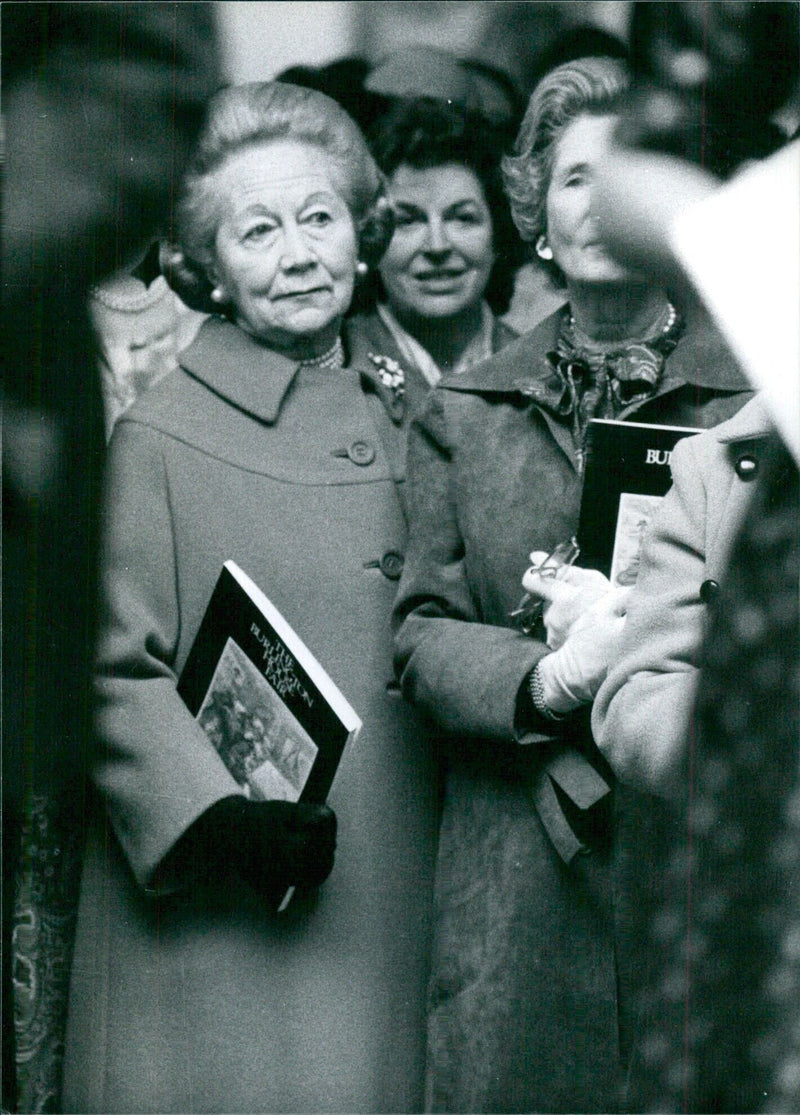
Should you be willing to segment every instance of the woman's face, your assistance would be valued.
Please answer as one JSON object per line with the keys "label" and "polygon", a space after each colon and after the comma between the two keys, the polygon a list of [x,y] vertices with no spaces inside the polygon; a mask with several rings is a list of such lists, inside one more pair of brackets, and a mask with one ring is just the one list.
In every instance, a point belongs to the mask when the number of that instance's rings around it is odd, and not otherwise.
{"label": "woman's face", "polygon": [[621,281],[630,275],[608,253],[602,243],[591,211],[596,168],[608,150],[611,136],[618,119],[612,115],[598,116],[582,115],[566,126],[556,142],[552,171],[546,197],[546,239],[553,253],[553,259],[563,273],[568,283],[599,283]]}
{"label": "woman's face", "polygon": [[494,259],[492,219],[480,181],[472,171],[459,164],[449,164],[426,169],[416,169],[402,164],[389,180],[389,192],[395,208],[396,226],[392,239],[379,267],[389,304],[399,317],[447,318],[478,304],[483,297]]}
{"label": "woman's face", "polygon": [[351,301],[357,257],[357,240],[353,219],[335,181],[335,170],[325,153],[316,147],[288,139],[249,147],[231,156],[215,174],[219,210],[223,215],[216,234],[210,278],[233,308],[235,321],[247,332],[281,349],[304,339],[330,345],[336,339],[342,318]]}

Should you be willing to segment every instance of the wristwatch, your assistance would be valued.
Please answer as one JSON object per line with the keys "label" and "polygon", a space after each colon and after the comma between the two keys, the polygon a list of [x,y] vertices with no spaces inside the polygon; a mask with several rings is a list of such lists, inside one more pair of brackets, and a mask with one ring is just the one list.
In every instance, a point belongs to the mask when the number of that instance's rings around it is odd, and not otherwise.
{"label": "wristwatch", "polygon": [[554,722],[564,720],[567,714],[556,713],[548,707],[545,699],[544,688],[539,671],[539,664],[537,664],[530,673],[528,687],[532,703],[537,712],[546,719]]}

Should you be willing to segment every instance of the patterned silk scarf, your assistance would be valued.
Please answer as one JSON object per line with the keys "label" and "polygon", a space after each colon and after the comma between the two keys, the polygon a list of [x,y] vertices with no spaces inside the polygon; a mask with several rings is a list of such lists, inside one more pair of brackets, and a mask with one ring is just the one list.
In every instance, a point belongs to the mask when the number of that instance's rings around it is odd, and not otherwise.
{"label": "patterned silk scarf", "polygon": [[586,430],[591,418],[615,418],[625,409],[652,396],[660,383],[665,360],[674,348],[683,329],[683,320],[671,304],[664,321],[655,334],[641,341],[631,341],[603,349],[591,347],[579,338],[577,328],[567,307],[563,316],[556,349],[548,353],[546,359],[551,375],[544,381],[545,395],[537,398],[537,403],[562,420],[570,420],[577,457],[582,464]]}

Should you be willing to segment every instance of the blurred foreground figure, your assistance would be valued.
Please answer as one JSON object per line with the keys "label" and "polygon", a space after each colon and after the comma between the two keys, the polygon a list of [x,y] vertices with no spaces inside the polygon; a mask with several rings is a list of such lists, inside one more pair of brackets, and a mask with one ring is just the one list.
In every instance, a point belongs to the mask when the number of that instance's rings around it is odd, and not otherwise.
{"label": "blurred foreground figure", "polygon": [[797,465],[775,437],[716,599],[711,604],[696,709],[687,727],[689,777],[685,791],[651,841],[650,870],[659,881],[657,901],[631,901],[631,929],[651,961],[635,998],[639,1030],[630,1069],[629,1111],[790,1112],[800,1111],[800,905],[798,901],[798,864],[800,860],[800,788],[798,742],[800,738],[800,689],[798,617],[798,570],[800,566],[800,530]]}
{"label": "blurred foreground figure", "polygon": [[681,157],[725,178],[746,160],[763,157],[775,150],[783,138],[771,119],[796,90],[800,8],[795,2],[751,2],[732,0],[698,3],[690,2],[635,3],[630,34],[631,63],[635,78],[630,110],[620,132],[626,145]]}
{"label": "blurred foreground figure", "polygon": [[[724,432],[738,420],[680,446],[673,458],[676,484],[653,523],[639,580],[631,599],[622,653],[595,705],[594,733],[637,805],[628,809],[618,840],[618,875],[627,919],[620,924],[621,960],[634,991],[622,1020],[631,1032],[627,1108],[636,1111],[797,1111],[800,1100],[798,1007],[800,918],[798,908],[798,566],[798,291],[800,148],[796,142],[721,185],[703,166],[727,176],[738,160],[759,157],[759,132],[798,93],[797,4],[652,4],[637,5],[633,40],[640,73],[662,85],[659,91],[642,84],[615,149],[598,175],[597,207],[600,226],[619,257],[698,291],[730,340],[781,434],[738,443]],[[672,722],[663,707],[625,752],[622,726],[631,742],[637,735],[634,716],[644,717],[642,693],[686,681],[696,696]],[[699,615],[692,654],[678,654],[664,632],[657,658],[646,660],[669,608],[677,632],[676,600],[663,590],[667,584],[679,594],[681,613]],[[724,459],[731,477],[750,482],[751,494],[738,530],[720,481]],[[690,497],[695,544],[664,548],[682,494]],[[702,115],[727,123],[706,148],[698,144]],[[705,567],[703,585],[684,573],[688,560]],[[714,556],[725,536],[730,557],[714,573]],[[703,466],[685,470],[693,452]],[[740,230],[746,230],[747,251],[741,251]]]}
{"label": "blurred foreground figure", "polygon": [[[112,4],[9,4],[3,10],[3,94],[8,153],[4,189],[3,422],[3,1106],[11,1110],[58,1110],[64,1001],[68,977],[84,796],[83,771],[90,743],[89,673],[94,641],[97,519],[103,459],[102,405],[85,299],[89,285],[141,252],[169,204],[171,171],[179,165],[216,78],[210,8],[205,5],[161,3]],[[16,1050],[12,1023],[16,999]]]}

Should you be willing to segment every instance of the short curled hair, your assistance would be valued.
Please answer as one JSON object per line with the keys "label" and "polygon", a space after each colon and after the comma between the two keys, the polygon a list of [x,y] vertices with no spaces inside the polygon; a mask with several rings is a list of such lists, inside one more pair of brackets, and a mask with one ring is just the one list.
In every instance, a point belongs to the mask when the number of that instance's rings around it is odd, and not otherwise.
{"label": "short curled hair", "polygon": [[402,164],[418,170],[450,164],[462,165],[473,172],[481,185],[492,220],[495,260],[484,296],[495,313],[504,313],[508,308],[513,290],[515,272],[524,260],[524,248],[514,227],[504,189],[500,167],[503,150],[503,132],[481,114],[464,106],[426,97],[398,101],[369,134],[370,146],[380,170],[389,178]]}
{"label": "short curled hair", "polygon": [[555,68],[540,81],[532,94],[514,146],[514,154],[503,158],[502,169],[514,222],[524,242],[533,243],[546,231],[546,198],[554,161],[556,143],[564,129],[581,115],[603,115],[618,111],[619,100],[630,84],[627,66],[618,59],[607,57],[587,57],[565,63]]}
{"label": "short curled hair", "polygon": [[356,225],[360,258],[371,264],[378,261],[391,239],[393,220],[382,177],[356,124],[336,102],[319,91],[279,82],[257,82],[226,87],[211,98],[201,133],[182,180],[175,212],[175,237],[162,252],[162,267],[169,283],[190,307],[208,312],[219,312],[220,307],[211,301],[207,270],[213,259],[213,247],[220,220],[219,201],[214,189],[213,176],[229,157],[247,148],[272,141],[290,140],[311,144],[325,153],[333,164],[337,185]]}

